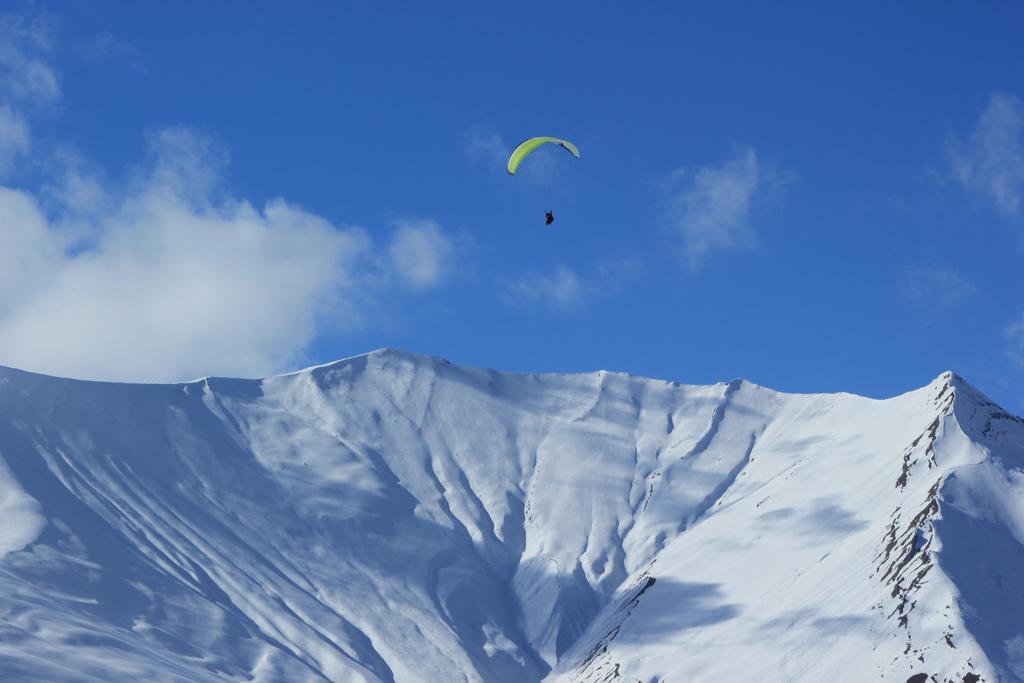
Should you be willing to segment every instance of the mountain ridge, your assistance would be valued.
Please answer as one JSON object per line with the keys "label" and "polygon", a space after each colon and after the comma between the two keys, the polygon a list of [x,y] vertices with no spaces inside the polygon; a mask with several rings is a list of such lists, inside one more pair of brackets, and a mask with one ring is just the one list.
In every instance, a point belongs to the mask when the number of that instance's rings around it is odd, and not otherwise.
{"label": "mountain ridge", "polygon": [[[515,374],[453,365],[442,359],[385,349],[262,380],[204,378],[181,384],[110,384],[0,370],[0,494],[26,521],[0,539],[0,610],[9,625],[0,637],[0,670],[13,680],[126,680],[143,675],[155,680],[604,680],[718,676],[720,680],[747,680],[740,657],[757,657],[763,680],[864,680],[926,674],[940,680],[1019,680],[1024,669],[1023,609],[1005,560],[1018,558],[1024,515],[1012,502],[1021,490],[1022,423],[950,371],[917,390],[884,400],[845,394],[784,394],[741,379],[702,387],[611,372]],[[830,657],[792,643],[801,635]],[[52,669],[61,658],[76,662],[73,672]]]}
{"label": "mountain ridge", "polygon": [[[184,381],[166,382],[129,381],[85,379],[47,374],[0,364],[0,370],[64,381],[98,384],[141,386],[177,386],[199,383],[209,380],[225,380],[237,382],[262,382],[278,378],[298,376],[315,371],[331,369],[373,357],[389,357],[433,364],[441,364],[515,376],[568,377],[608,374],[626,378],[693,386],[713,386],[693,384],[680,380],[659,378],[619,370],[599,369],[569,372],[547,371],[539,372],[513,371],[496,368],[455,363],[445,357],[419,353],[396,347],[385,346],[361,353],[303,367],[299,369],[261,377],[237,377],[217,375],[207,375]],[[921,390],[931,385],[948,379],[959,383],[987,402],[998,405],[962,376],[951,370],[945,370],[925,385],[891,396],[879,398],[845,391],[823,392],[797,392],[777,390],[744,377],[739,377],[714,383],[718,385],[739,382],[767,389],[778,394],[804,396],[822,396],[845,395],[875,401],[884,401]]]}

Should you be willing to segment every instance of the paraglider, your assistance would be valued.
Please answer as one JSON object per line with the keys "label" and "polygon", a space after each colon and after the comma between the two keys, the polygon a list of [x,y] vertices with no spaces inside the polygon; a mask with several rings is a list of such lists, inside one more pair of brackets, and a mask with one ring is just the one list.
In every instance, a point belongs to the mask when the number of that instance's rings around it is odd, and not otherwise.
{"label": "paraglider", "polygon": [[[573,143],[563,139],[545,136],[530,138],[520,143],[512,153],[507,163],[507,170],[510,175],[514,175],[522,161],[536,149],[546,144],[557,144],[577,158],[581,158],[579,150]],[[554,220],[553,212],[548,210],[545,214],[545,225],[551,225]]]}
{"label": "paraglider", "polygon": [[578,148],[572,143],[566,140],[558,138],[545,136],[530,138],[522,142],[512,153],[507,164],[507,170],[510,175],[514,175],[524,158],[535,150],[545,144],[557,144],[568,151],[577,158],[580,158],[580,153]]}

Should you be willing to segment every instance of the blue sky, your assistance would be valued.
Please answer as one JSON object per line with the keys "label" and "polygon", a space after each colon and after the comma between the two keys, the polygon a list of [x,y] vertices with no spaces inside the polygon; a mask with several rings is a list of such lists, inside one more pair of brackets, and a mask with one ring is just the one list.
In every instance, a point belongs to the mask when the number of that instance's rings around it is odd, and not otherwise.
{"label": "blue sky", "polygon": [[[7,239],[0,280],[0,363],[59,374],[109,379],[166,380],[209,374],[263,375],[389,346],[507,370],[580,371],[604,368],[700,384],[740,377],[788,391],[848,391],[883,397],[923,385],[948,368],[955,370],[1016,412],[1024,412],[1024,51],[1017,30],[1024,20],[1020,3],[787,4],[785,8],[721,2],[685,7],[675,3],[347,3],[122,3],[80,1],[15,4],[0,25],[0,239]],[[553,147],[534,154],[514,179],[503,171],[504,156],[523,138],[541,133],[568,137],[582,148],[580,161]]]}

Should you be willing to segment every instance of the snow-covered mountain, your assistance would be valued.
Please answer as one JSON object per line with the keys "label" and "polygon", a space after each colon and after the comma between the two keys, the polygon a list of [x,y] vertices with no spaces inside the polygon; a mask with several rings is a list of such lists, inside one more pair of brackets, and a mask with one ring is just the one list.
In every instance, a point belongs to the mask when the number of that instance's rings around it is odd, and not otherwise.
{"label": "snow-covered mountain", "polygon": [[208,379],[180,385],[134,385],[71,381],[0,368],[0,681],[759,681],[1019,681],[1024,675],[1024,424],[949,372],[917,391],[883,401],[851,395],[786,395],[743,381],[698,387],[613,373],[519,375],[469,368],[397,351],[382,351],[264,380]]}

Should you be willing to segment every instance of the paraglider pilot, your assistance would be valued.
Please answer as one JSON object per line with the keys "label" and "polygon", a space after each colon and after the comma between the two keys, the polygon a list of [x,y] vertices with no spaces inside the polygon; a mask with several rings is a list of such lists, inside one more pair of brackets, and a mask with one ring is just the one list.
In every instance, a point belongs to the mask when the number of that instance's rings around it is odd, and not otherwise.
{"label": "paraglider pilot", "polygon": [[553,214],[550,210],[545,213],[546,217],[545,223],[546,225],[550,225],[552,224],[554,219]]}

